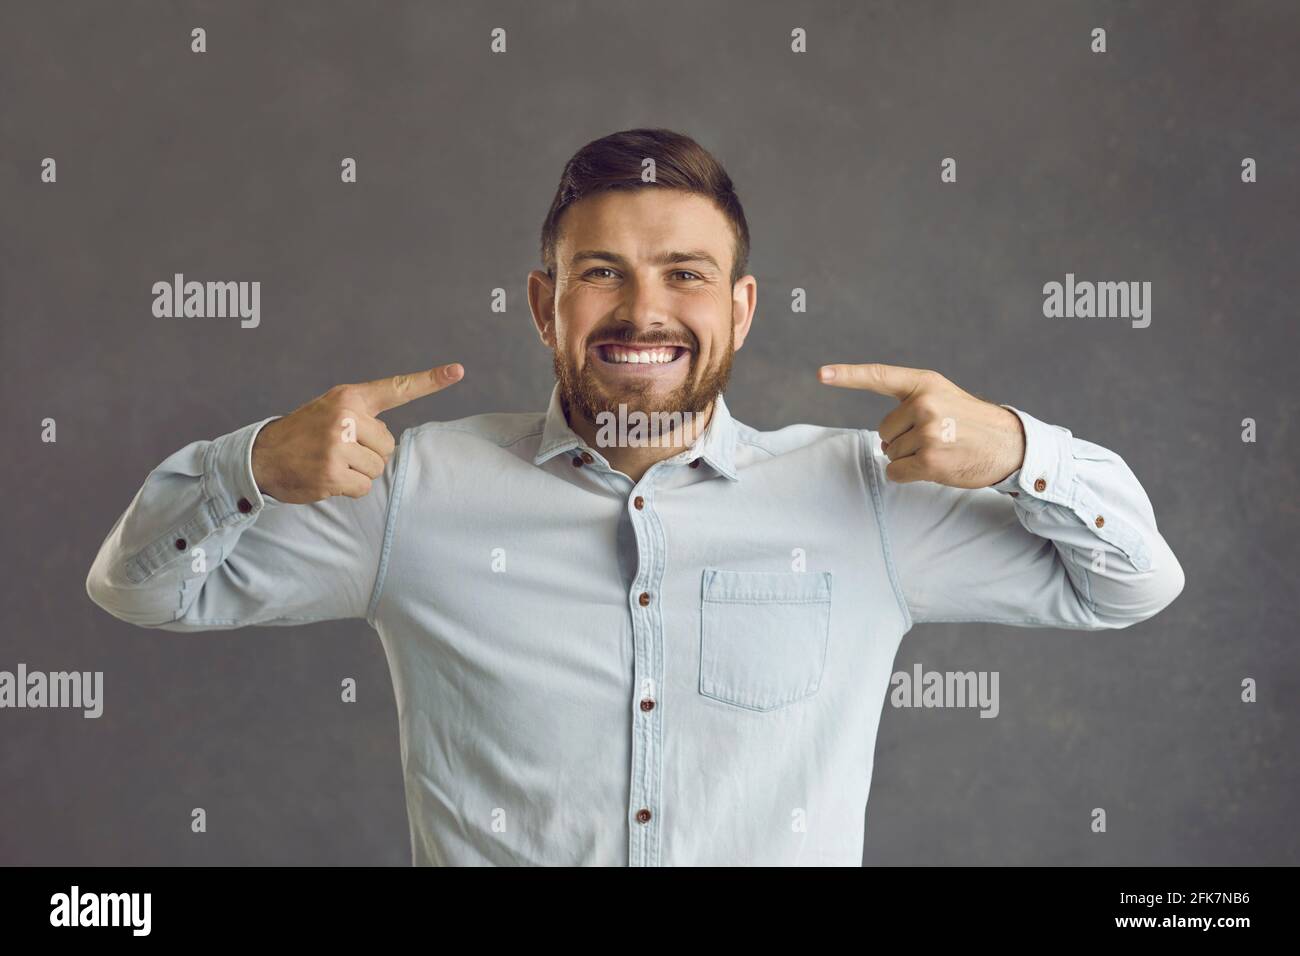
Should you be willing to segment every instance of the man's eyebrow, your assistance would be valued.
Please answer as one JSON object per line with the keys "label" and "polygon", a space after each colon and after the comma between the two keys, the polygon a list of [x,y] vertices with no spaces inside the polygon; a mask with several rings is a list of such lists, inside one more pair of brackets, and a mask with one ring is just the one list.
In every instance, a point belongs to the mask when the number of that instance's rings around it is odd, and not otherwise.
{"label": "man's eyebrow", "polygon": [[[708,251],[701,250],[663,252],[651,260],[654,264],[663,265],[699,262],[708,263],[715,269],[721,269],[716,260]],[[593,249],[577,251],[570,259],[571,267],[584,260],[599,260],[611,262],[620,265],[626,265],[627,259],[613,251]]]}

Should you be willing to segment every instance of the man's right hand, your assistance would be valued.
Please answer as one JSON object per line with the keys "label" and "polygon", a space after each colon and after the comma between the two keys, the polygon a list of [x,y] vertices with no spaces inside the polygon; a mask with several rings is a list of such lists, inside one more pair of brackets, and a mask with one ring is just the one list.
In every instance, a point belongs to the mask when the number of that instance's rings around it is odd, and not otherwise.
{"label": "man's right hand", "polygon": [[305,504],[340,494],[359,499],[370,491],[372,480],[379,477],[395,449],[395,440],[386,425],[376,417],[380,413],[441,390],[462,378],[464,368],[455,363],[412,374],[398,375],[366,383],[336,386],[288,415],[267,424],[259,432],[252,451],[253,475],[260,490],[282,503]]}

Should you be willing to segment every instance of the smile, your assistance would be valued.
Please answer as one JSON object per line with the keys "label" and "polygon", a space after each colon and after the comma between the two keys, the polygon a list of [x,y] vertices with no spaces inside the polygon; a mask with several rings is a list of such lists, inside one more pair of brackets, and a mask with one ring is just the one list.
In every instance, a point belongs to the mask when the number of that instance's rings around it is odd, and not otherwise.
{"label": "smile", "polygon": [[639,364],[670,365],[689,350],[679,346],[633,347],[612,344],[605,344],[595,347],[599,358],[607,364]]}
{"label": "smile", "polygon": [[644,378],[671,375],[689,364],[690,349],[682,346],[669,345],[663,346],[627,346],[611,342],[591,347],[590,352],[594,355],[596,364],[608,374],[620,377]]}

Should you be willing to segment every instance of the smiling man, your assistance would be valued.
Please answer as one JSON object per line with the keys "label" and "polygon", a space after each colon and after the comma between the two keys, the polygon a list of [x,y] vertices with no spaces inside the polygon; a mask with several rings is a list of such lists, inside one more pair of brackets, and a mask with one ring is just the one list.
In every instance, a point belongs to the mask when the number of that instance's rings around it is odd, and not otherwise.
{"label": "smiling man", "polygon": [[[900,640],[916,621],[976,621],[1089,630],[1125,627],[1154,615],[1178,596],[1184,580],[1139,483],[1118,455],[1015,408],[978,400],[935,372],[881,364],[830,364],[818,370],[823,383],[883,393],[898,403],[874,429],[794,425],[764,433],[733,419],[723,396],[733,359],[749,334],[757,300],[745,217],[726,171],[692,139],[664,130],[627,130],[588,144],[568,162],[542,232],[542,268],[527,278],[532,320],[553,357],[557,381],[544,414],[487,413],[408,429],[397,443],[378,415],[455,383],[465,371],[457,364],[332,390],[296,410],[181,449],[156,468],[105,540],[86,580],[91,599],[124,622],[179,631],[362,618],[381,636],[394,685],[415,864],[859,864],[878,724]],[[666,416],[670,440],[648,445],[602,423],[625,412]]]}

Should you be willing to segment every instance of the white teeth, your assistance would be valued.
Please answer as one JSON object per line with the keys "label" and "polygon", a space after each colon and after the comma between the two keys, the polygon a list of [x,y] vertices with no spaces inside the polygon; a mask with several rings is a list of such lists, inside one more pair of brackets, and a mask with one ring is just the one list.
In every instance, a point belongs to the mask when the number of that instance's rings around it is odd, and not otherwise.
{"label": "white teeth", "polygon": [[615,346],[605,346],[606,360],[612,363],[621,364],[661,364],[673,361],[675,354],[675,348],[659,349],[626,349]]}

